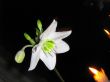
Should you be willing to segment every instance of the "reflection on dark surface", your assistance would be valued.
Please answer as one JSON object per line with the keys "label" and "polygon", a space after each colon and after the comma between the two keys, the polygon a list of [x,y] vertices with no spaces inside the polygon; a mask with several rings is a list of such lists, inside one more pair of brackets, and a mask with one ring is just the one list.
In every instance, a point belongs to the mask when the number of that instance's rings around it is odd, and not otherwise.
{"label": "reflection on dark surface", "polygon": [[[14,57],[17,51],[23,46],[28,43],[25,39],[23,35],[24,32],[26,32],[33,36],[34,36],[35,27],[36,25],[36,21],[38,18],[42,20],[44,29],[51,23],[55,17],[58,21],[58,28],[62,28],[67,27],[71,28],[73,31],[72,35],[66,39],[64,40],[69,43],[71,49],[69,52],[62,54],[57,55],[57,66],[56,66],[65,80],[67,82],[95,82],[91,76],[88,71],[88,67],[92,65],[93,66],[101,67],[105,70],[108,77],[110,80],[110,66],[109,62],[110,56],[110,40],[106,35],[103,30],[105,26],[110,27],[110,19],[108,16],[110,7],[109,5],[110,3],[104,3],[104,8],[100,11],[97,4],[90,6],[84,5],[86,0],[84,1],[74,2],[70,7],[70,5],[65,8],[65,4],[61,4],[63,5],[65,10],[63,12],[63,7],[57,6],[56,9],[51,10],[51,9],[46,7],[46,6],[40,9],[37,2],[36,3],[31,1],[24,2],[16,1],[11,1],[3,2],[2,6],[3,8],[1,9],[3,14],[4,15],[0,15],[2,19],[2,21],[0,33],[1,38],[0,43],[1,47],[0,48],[1,55],[0,53],[0,82],[60,82],[59,79],[53,71],[49,71],[41,61],[39,63],[35,70],[30,72],[27,71],[30,63],[31,51],[31,49],[27,49],[26,52],[26,56],[25,60],[22,64],[18,64],[14,62]],[[42,11],[46,9],[47,12]],[[46,15],[48,11],[50,13]],[[60,14],[61,15],[56,15],[56,14]],[[85,3],[88,4],[90,3]],[[52,14],[54,13],[55,15]]]}

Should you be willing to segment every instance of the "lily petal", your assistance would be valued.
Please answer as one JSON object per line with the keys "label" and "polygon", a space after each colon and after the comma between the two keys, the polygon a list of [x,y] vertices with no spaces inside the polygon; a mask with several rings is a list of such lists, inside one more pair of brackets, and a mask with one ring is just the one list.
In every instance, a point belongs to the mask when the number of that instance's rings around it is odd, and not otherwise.
{"label": "lily petal", "polygon": [[72,32],[72,30],[68,31],[58,32],[51,33],[51,35],[47,37],[50,38],[51,38],[55,40],[62,39],[63,39],[69,36]]}
{"label": "lily petal", "polygon": [[41,50],[39,46],[35,46],[34,48],[33,46],[31,59],[29,70],[28,68],[28,71],[35,69],[35,67],[36,67],[38,62],[40,58],[40,54]]}
{"label": "lily petal", "polygon": [[45,31],[41,34],[40,39],[44,39],[46,36],[46,38],[52,33],[56,31],[57,23],[56,19],[55,21],[54,19],[53,21]]}
{"label": "lily petal", "polygon": [[56,47],[55,45],[55,49],[54,49],[56,53],[64,53],[70,50],[70,48],[68,44],[62,40],[57,40],[56,42],[55,40]]}
{"label": "lily petal", "polygon": [[53,70],[55,68],[56,62],[56,54],[52,52],[49,54],[44,54],[43,50],[41,55],[40,53],[40,59],[42,60],[49,70]]}

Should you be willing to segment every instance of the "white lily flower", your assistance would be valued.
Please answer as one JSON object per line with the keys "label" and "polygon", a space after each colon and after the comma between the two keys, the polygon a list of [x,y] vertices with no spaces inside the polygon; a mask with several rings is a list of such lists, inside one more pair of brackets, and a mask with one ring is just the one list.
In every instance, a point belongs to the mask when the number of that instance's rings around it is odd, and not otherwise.
{"label": "white lily flower", "polygon": [[56,62],[56,54],[59,53],[64,53],[70,50],[69,45],[65,42],[61,39],[63,39],[69,36],[72,32],[70,29],[70,31],[56,32],[57,22],[58,21],[54,20],[53,21],[50,25],[40,36],[40,42],[33,47],[32,50],[32,55],[29,69],[27,70],[31,70],[35,69],[36,66],[40,58],[42,60],[49,70],[53,70],[55,68]]}

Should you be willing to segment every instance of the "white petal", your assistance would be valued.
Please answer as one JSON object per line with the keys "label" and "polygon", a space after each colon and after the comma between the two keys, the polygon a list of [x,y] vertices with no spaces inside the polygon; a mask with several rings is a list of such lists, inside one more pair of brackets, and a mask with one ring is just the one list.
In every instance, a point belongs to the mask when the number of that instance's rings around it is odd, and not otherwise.
{"label": "white petal", "polygon": [[63,39],[69,36],[72,32],[72,30],[69,31],[57,32],[52,33],[49,37],[50,38],[55,39],[53,40]]}
{"label": "white petal", "polygon": [[55,49],[54,49],[56,53],[64,53],[70,50],[70,48],[68,44],[62,40],[57,40],[59,41],[55,41],[56,47],[55,45]]}
{"label": "white petal", "polygon": [[31,59],[29,70],[28,68],[28,71],[35,69],[35,67],[36,67],[38,62],[40,58],[40,53],[41,49],[40,51],[41,48],[39,46],[35,46],[34,48],[33,46]]}
{"label": "white petal", "polygon": [[55,68],[56,62],[56,54],[52,52],[51,54],[44,54],[43,50],[41,55],[40,53],[40,59],[42,60],[49,70],[53,70]]}
{"label": "white petal", "polygon": [[43,38],[47,37],[52,33],[56,31],[57,23],[56,19],[55,21],[54,19],[53,21],[47,29],[41,34],[40,39],[45,39]]}

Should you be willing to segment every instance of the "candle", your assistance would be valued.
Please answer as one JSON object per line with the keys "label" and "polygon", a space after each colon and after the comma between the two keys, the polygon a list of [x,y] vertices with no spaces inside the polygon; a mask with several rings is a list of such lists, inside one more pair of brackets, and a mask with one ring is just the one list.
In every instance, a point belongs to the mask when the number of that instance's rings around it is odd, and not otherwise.
{"label": "candle", "polygon": [[94,68],[90,67],[89,66],[89,70],[93,73],[93,77],[96,82],[110,82],[108,79],[108,78],[105,73],[103,69],[102,70],[102,67],[100,71]]}
{"label": "candle", "polygon": [[110,39],[110,32],[108,30],[104,29],[104,31],[108,36]]}

